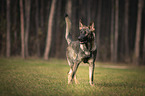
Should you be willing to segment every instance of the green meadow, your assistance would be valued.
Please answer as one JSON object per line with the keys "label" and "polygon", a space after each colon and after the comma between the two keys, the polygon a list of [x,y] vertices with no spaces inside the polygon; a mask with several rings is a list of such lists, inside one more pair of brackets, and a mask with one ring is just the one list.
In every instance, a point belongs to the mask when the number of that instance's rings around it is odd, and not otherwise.
{"label": "green meadow", "polygon": [[[90,86],[89,83],[88,75],[89,70],[88,65],[85,65],[81,64],[78,69],[77,72],[77,77],[80,83],[80,84],[77,85],[74,83],[70,85],[67,84],[67,72],[69,71],[69,67],[66,60],[55,59],[51,59],[47,61],[40,59],[26,59],[26,60],[19,58],[0,58],[0,96],[145,96],[145,67],[137,67],[135,66],[123,68],[118,66],[119,67],[103,67],[106,63],[102,63],[96,62],[96,64],[94,76],[94,80],[95,86]],[[107,66],[112,66],[108,64]]]}

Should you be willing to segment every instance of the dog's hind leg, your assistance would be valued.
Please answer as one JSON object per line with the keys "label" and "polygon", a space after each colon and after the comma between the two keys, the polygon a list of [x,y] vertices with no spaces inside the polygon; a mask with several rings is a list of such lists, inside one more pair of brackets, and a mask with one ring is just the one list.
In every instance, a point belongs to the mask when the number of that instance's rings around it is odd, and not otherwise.
{"label": "dog's hind leg", "polygon": [[68,73],[68,84],[71,84],[72,82],[72,76],[71,75],[73,71],[73,64],[74,64],[68,57],[67,59],[68,63],[70,67],[70,71]]}
{"label": "dog's hind leg", "polygon": [[74,76],[75,84],[80,84],[76,77],[76,73]]}
{"label": "dog's hind leg", "polygon": [[74,78],[75,80],[76,85],[78,82],[76,78],[76,72],[78,67],[80,63],[74,63],[72,72],[70,76],[70,81],[67,82],[72,82],[73,80]]}
{"label": "dog's hind leg", "polygon": [[[68,74],[68,84],[72,83],[72,81],[71,78],[72,80],[71,74],[73,74],[72,71],[73,73],[73,69],[71,67],[70,70]],[[76,73],[74,76],[74,78],[75,84],[79,84],[79,82],[76,77]]]}
{"label": "dog's hind leg", "polygon": [[[71,75],[73,71],[70,67],[70,70],[68,74],[68,84],[72,83],[72,79],[71,81],[72,78]],[[76,77],[76,73],[74,76],[74,78],[75,84],[79,84],[79,82]]]}
{"label": "dog's hind leg", "polygon": [[72,83],[71,80],[72,68],[70,68],[70,70],[68,74],[68,84]]}

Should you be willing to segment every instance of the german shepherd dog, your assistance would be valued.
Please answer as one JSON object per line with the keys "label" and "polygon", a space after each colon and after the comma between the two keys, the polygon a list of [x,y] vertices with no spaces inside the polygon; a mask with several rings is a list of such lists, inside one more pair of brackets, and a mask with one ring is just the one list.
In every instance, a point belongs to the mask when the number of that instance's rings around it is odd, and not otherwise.
{"label": "german shepherd dog", "polygon": [[66,26],[66,30],[65,37],[68,44],[67,50],[66,51],[66,55],[68,63],[70,67],[70,71],[68,73],[68,84],[71,84],[74,78],[76,84],[78,84],[79,83],[76,78],[76,72],[78,67],[81,62],[88,63],[89,65],[89,81],[90,85],[94,85],[93,82],[94,70],[95,64],[94,64],[97,52],[97,49],[95,41],[95,35],[94,30],[95,32],[94,23],[92,23],[88,26],[86,26],[81,23],[81,20],[79,23],[80,36],[79,36],[77,41],[73,41],[70,33],[71,26],[71,22],[67,14],[65,17]]}

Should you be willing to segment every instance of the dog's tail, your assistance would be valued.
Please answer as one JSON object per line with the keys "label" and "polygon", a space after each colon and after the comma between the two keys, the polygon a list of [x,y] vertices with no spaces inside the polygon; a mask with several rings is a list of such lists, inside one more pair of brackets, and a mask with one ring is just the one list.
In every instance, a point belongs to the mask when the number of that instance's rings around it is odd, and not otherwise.
{"label": "dog's tail", "polygon": [[72,37],[70,33],[71,27],[71,22],[67,14],[66,14],[65,18],[66,26],[66,30],[65,37],[68,44],[70,44],[72,41]]}

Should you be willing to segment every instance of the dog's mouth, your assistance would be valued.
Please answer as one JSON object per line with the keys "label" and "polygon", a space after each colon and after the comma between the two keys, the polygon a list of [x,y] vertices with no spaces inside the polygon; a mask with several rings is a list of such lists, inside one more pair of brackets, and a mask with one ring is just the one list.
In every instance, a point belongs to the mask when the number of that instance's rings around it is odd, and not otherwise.
{"label": "dog's mouth", "polygon": [[80,44],[85,44],[89,41],[86,39],[82,40],[78,40],[80,41]]}
{"label": "dog's mouth", "polygon": [[82,45],[83,44],[84,44],[88,42],[87,37],[83,37],[83,39],[80,35],[78,38],[78,39]]}
{"label": "dog's mouth", "polygon": [[83,44],[87,43],[87,37],[79,36],[78,39],[79,40],[81,44]]}
{"label": "dog's mouth", "polygon": [[80,41],[80,44],[84,44],[88,42],[87,41]]}

